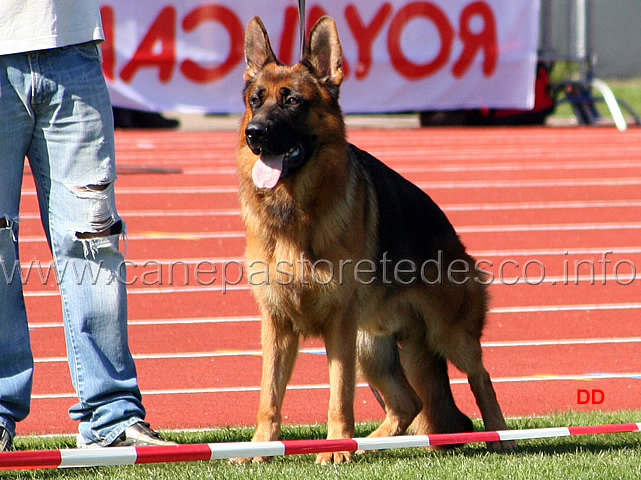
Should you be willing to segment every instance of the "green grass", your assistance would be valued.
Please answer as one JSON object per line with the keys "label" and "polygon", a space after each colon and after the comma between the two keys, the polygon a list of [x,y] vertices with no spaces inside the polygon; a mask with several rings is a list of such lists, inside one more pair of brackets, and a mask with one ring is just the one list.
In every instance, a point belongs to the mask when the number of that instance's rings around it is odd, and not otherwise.
{"label": "green grass", "polygon": [[[225,461],[197,462],[56,470],[0,471],[0,479],[72,479],[141,480],[145,479],[190,480],[218,478],[232,479],[306,479],[311,480],[334,479],[356,480],[373,479],[411,479],[434,478],[489,480],[500,479],[641,479],[641,433],[627,433],[591,435],[519,441],[519,451],[512,453],[489,453],[483,444],[469,444],[453,451],[434,452],[423,449],[398,449],[369,453],[358,457],[350,464],[335,466],[315,466],[313,455],[277,457],[269,464],[232,465]],[[635,411],[578,413],[568,412],[545,417],[509,419],[509,428],[520,429],[562,426],[637,422],[641,421],[641,410]],[[196,433],[166,432],[165,437],[186,443],[245,441],[251,437],[251,428],[223,428]],[[15,448],[22,450],[68,448],[74,446],[72,437],[17,437]],[[284,428],[284,439],[323,438],[324,426],[291,426]],[[373,429],[374,424],[360,424],[357,429],[357,436],[364,436]]]}

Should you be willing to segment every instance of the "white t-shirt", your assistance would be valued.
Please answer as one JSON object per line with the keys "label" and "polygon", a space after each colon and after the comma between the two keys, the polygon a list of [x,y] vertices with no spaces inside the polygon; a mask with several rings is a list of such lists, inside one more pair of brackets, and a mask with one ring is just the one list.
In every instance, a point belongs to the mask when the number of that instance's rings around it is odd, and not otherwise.
{"label": "white t-shirt", "polygon": [[0,0],[0,55],[24,52],[72,45],[95,40],[104,40],[98,0]]}

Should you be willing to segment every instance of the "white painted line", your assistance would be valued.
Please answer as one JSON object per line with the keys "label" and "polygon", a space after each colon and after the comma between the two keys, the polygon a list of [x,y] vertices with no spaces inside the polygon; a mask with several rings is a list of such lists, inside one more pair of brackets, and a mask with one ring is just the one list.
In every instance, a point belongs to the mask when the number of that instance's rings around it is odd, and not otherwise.
{"label": "white painted line", "polygon": [[[522,383],[556,381],[579,381],[603,379],[637,379],[641,378],[641,372],[637,373],[580,374],[570,375],[549,375],[533,376],[511,377],[492,377],[492,383]],[[170,389],[143,390],[141,395],[183,395],[237,393],[260,392],[260,386],[238,386],[233,387]],[[300,385],[288,385],[286,390],[291,391],[324,390],[330,390],[330,384],[302,384]],[[59,394],[33,394],[32,398],[38,400],[68,398],[76,398],[76,393],[61,393]],[[468,384],[467,379],[452,379],[449,384],[454,385]],[[356,388],[370,388],[368,384],[364,383],[357,383]]]}
{"label": "white painted line", "polygon": [[[573,272],[567,275],[558,275],[554,276],[546,275],[542,278],[540,272],[535,272],[527,276],[493,278],[487,285],[510,287],[516,285],[526,285],[535,286],[540,284],[561,285],[578,285],[585,283],[592,285],[604,285],[609,284],[628,285],[641,280],[641,275],[635,274],[621,274],[613,275],[593,274],[574,276]],[[133,287],[138,282],[130,281],[128,288],[128,295],[156,295],[198,293],[219,293],[224,295],[228,292],[245,291],[250,291],[252,287],[248,284],[235,284],[235,279],[231,279],[223,285],[216,285],[223,279],[215,278],[211,285],[200,285],[196,286],[188,285],[176,287],[172,286],[152,287],[151,285],[143,287]],[[60,297],[59,289],[52,290],[28,290],[24,292],[24,297],[34,298],[51,297]]]}
{"label": "white painted line", "polygon": [[468,251],[468,253],[474,257],[478,258],[491,257],[504,257],[525,256],[529,257],[546,256],[562,256],[570,258],[574,255],[602,255],[606,254],[606,258],[614,255],[631,254],[637,254],[641,253],[641,247],[635,246],[633,247],[614,247],[592,248],[574,248],[534,249],[493,250]]}
{"label": "white painted line", "polygon": [[[581,171],[592,170],[602,170],[610,172],[616,169],[636,169],[641,168],[641,162],[624,160],[624,161],[597,162],[592,161],[569,163],[571,162],[506,163],[466,164],[464,165],[455,163],[443,165],[431,165],[419,166],[413,165],[409,166],[397,165],[396,161],[393,162],[395,171],[403,174],[408,173],[430,173],[439,172],[454,173],[485,172],[511,172],[554,171],[577,170]],[[639,148],[630,149],[630,153],[635,154],[639,153]],[[617,159],[621,158],[622,153],[618,152],[612,157]],[[568,152],[566,157],[576,159],[573,153]],[[530,156],[535,158],[541,153],[535,153]],[[501,150],[502,155],[507,153]],[[523,155],[519,151],[518,156]]]}
{"label": "white painted line", "polygon": [[613,344],[636,343],[641,343],[641,337],[614,337],[612,338],[592,338],[578,339],[536,340],[508,341],[482,342],[482,347],[487,348],[515,347],[534,346],[557,346],[580,345],[594,345]]}
{"label": "white painted line", "polygon": [[509,313],[528,313],[574,311],[611,310],[641,309],[641,303],[617,303],[615,304],[587,304],[565,305],[551,305],[541,306],[543,305],[525,306],[497,307],[489,309],[490,313],[498,314]]}
{"label": "white painted line", "polygon": [[[222,185],[220,186],[184,186],[162,187],[125,187],[116,189],[116,195],[167,195],[171,194],[176,195],[197,195],[208,194],[231,193],[237,194],[238,190],[238,185]],[[21,192],[23,196],[36,196],[36,189],[25,189]]]}
{"label": "white painted line", "polygon": [[614,222],[612,223],[587,223],[559,224],[499,225],[477,226],[461,226],[455,228],[458,233],[490,233],[513,232],[541,232],[548,231],[552,232],[557,231],[601,231],[605,230],[609,231],[635,229],[641,229],[641,223],[637,222]]}
{"label": "white painted line", "polygon": [[485,211],[503,211],[526,210],[565,209],[583,209],[606,208],[633,208],[641,206],[641,200],[592,200],[588,201],[544,202],[493,203],[485,204],[445,204],[440,207],[446,212]]}
{"label": "white painted line", "polygon": [[[641,337],[620,337],[614,338],[574,339],[546,340],[502,341],[504,342],[482,342],[482,348],[488,348],[531,347],[548,346],[604,345],[611,344],[641,343]],[[223,350],[224,351],[204,352],[156,353],[150,354],[133,354],[134,360],[160,360],[183,359],[212,358],[222,358],[255,356],[259,357],[263,354],[262,350],[237,350],[233,351]],[[34,359],[34,363],[50,364],[53,363],[67,363],[67,357],[40,357]],[[316,348],[303,348],[299,350],[299,354],[325,355],[326,351],[324,347],[318,347]]]}
{"label": "white painted line", "polygon": [[[127,240],[132,241],[143,240],[143,241],[166,240],[177,240],[196,241],[206,239],[244,238],[246,233],[242,231],[214,232],[174,232],[152,231],[147,231],[134,234],[127,234]],[[22,243],[44,243],[46,239],[43,234],[34,236],[21,236],[19,242]]]}
{"label": "white painted line", "polygon": [[[641,200],[591,200],[589,201],[542,202],[489,203],[485,204],[444,204],[440,207],[446,212],[457,212],[498,211],[529,210],[564,209],[624,208],[630,208],[641,207]],[[169,218],[174,217],[240,217],[240,209],[201,209],[191,210],[187,209],[177,210],[120,210],[120,215],[124,218],[151,217]],[[24,213],[19,216],[23,220],[39,220],[41,216],[37,213]]]}
{"label": "white painted line", "polygon": [[447,181],[439,182],[416,182],[415,184],[420,188],[427,191],[441,189],[448,189],[452,190],[465,189],[494,189],[513,188],[517,189],[534,188],[557,188],[564,187],[568,188],[577,187],[616,187],[641,185],[641,177],[624,177],[618,178],[575,179],[565,179],[561,180],[547,179],[525,180],[461,181],[451,182]]}
{"label": "white painted line", "polygon": [[[449,182],[451,181],[413,182],[420,188],[428,190],[445,189],[490,189],[513,188],[547,188],[570,187],[602,186],[607,187],[618,186],[630,186],[641,185],[641,177],[614,177],[610,178],[548,179],[516,180],[495,180],[491,181],[479,180]],[[116,189],[117,195],[165,195],[169,194],[180,195],[195,195],[229,193],[238,193],[238,185],[219,185],[217,186],[189,186],[167,187],[125,187]],[[26,189],[21,193],[25,196],[36,196],[36,189]]]}
{"label": "white painted line", "polygon": [[[154,319],[128,320],[128,327],[138,326],[171,325],[211,324],[224,323],[249,322],[261,322],[260,316],[232,316],[228,317],[205,317],[189,318],[167,319]],[[63,322],[51,322],[49,323],[31,323],[29,326],[30,329],[63,328]]]}
{"label": "white painted line", "polygon": [[[224,294],[224,292],[239,291],[249,291],[250,285],[235,285],[229,284],[224,287],[215,285],[213,286],[191,286],[155,288],[151,287],[139,288],[127,288],[128,295],[149,295],[166,294],[189,293],[199,293],[203,292],[218,293]],[[28,291],[24,292],[24,297],[34,297],[38,298],[47,297],[60,297],[59,290]]]}
{"label": "white painted line", "polygon": [[[557,224],[544,224],[488,225],[459,226],[455,228],[458,233],[487,233],[547,231],[551,232],[562,231],[597,231],[636,230],[641,229],[641,222],[614,222],[610,223],[579,223]],[[241,231],[213,232],[175,232],[150,231],[127,235],[128,240],[142,240],[146,241],[159,240],[182,240],[193,241],[205,239],[245,238],[245,232]],[[44,242],[46,238],[42,235],[21,237],[19,242],[26,243]]]}
{"label": "white painted line", "polygon": [[[119,210],[119,215],[125,219],[135,217],[158,217],[162,218],[183,217],[191,218],[192,217],[217,217],[240,216],[240,209],[221,209],[199,210],[190,210],[186,209],[176,210],[168,209],[166,210]],[[25,213],[20,215],[20,220],[40,220],[40,215],[37,213]]]}

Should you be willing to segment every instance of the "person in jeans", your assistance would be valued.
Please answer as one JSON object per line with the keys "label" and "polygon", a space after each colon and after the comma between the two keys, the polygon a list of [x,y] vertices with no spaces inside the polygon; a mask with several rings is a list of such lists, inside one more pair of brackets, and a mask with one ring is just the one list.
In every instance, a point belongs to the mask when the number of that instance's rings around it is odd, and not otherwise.
{"label": "person in jeans", "polygon": [[0,5],[0,263],[0,371],[0,451],[10,449],[17,423],[29,414],[32,383],[33,362],[20,275],[6,275],[18,266],[19,204],[25,155],[29,162],[36,186],[42,222],[57,270],[101,269],[99,276],[80,281],[73,275],[64,275],[60,286],[68,361],[73,385],[80,401],[69,410],[70,417],[79,422],[78,447],[92,447],[169,444],[146,424],[133,358],[128,347],[126,289],[122,277],[123,257],[119,249],[119,236],[125,233],[125,224],[116,211],[114,196],[115,178],[113,117],[97,44],[104,38],[97,0],[1,0]]}

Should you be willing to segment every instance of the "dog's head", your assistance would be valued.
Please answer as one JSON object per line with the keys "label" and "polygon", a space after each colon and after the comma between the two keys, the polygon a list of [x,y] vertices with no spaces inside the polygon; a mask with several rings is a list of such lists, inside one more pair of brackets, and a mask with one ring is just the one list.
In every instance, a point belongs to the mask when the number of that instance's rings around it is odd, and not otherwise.
{"label": "dog's head", "polygon": [[267,32],[261,20],[256,16],[249,23],[245,39],[245,50],[246,62],[244,98],[246,110],[241,132],[241,148],[248,147],[253,153],[255,162],[252,168],[252,179],[257,188],[273,188],[282,180],[303,169],[310,159],[317,156],[320,148],[333,136],[344,137],[344,128],[338,100],[339,87],[343,79],[342,63],[342,53],[335,24],[331,17],[322,17],[311,30],[304,57],[299,64],[288,66],[278,61],[272,49]]}

